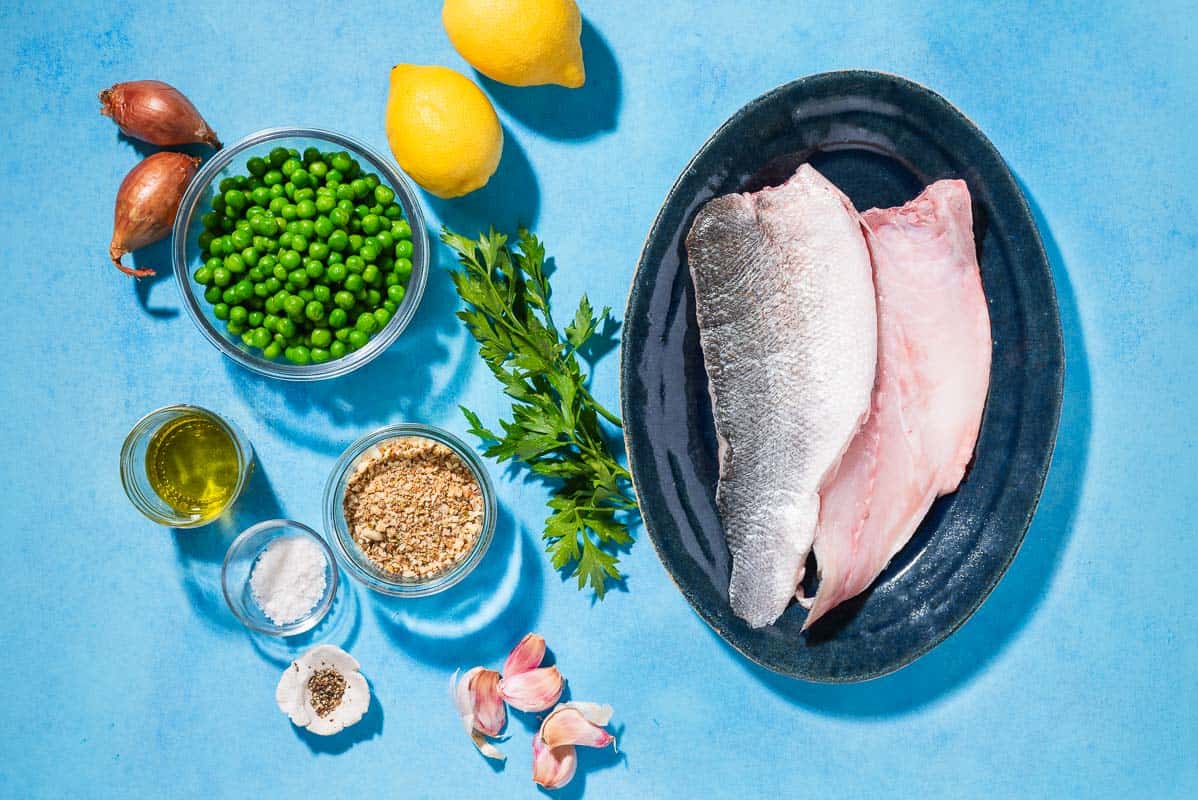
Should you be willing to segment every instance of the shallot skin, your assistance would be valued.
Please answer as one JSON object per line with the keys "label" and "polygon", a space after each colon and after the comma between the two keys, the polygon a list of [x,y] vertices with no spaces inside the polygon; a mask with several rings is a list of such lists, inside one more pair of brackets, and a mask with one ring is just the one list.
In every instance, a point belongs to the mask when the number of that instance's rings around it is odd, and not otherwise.
{"label": "shallot skin", "polygon": [[120,83],[100,92],[101,114],[111,117],[125,135],[159,146],[176,146],[194,143],[205,143],[216,149],[223,147],[217,136],[187,97],[167,83],[155,80],[140,80]]}
{"label": "shallot skin", "polygon": [[134,277],[154,276],[155,271],[151,269],[134,269],[124,266],[120,260],[123,255],[162,239],[170,233],[184,192],[196,172],[200,159],[179,152],[160,152],[148,156],[131,170],[122,182],[118,191],[114,215],[114,231],[109,250],[113,264],[124,273]]}

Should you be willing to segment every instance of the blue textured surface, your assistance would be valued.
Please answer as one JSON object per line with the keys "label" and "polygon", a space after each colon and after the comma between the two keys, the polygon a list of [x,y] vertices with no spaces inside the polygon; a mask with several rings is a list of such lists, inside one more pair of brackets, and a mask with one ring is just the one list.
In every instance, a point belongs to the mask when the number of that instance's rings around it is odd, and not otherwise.
{"label": "blue textured surface", "polygon": [[[445,697],[454,667],[498,663],[509,644],[530,628],[546,634],[576,698],[613,702],[623,756],[587,753],[566,797],[786,796],[1189,797],[1198,793],[1195,714],[1198,602],[1193,591],[1196,351],[1193,117],[1198,98],[1195,28],[1190,4],[1107,5],[960,3],[941,12],[913,3],[739,4],[712,11],[686,3],[589,3],[584,43],[591,80],[580,93],[486,86],[509,131],[500,176],[466,201],[427,203],[430,214],[463,229],[524,219],[542,235],[560,267],[554,282],[563,304],[584,291],[620,309],[635,260],[659,203],[685,161],[723,119],[758,94],[801,74],[854,65],[895,71],[932,86],[974,119],[1004,154],[1034,203],[1056,275],[1069,360],[1060,441],[1040,511],[1009,574],[980,612],[936,651],[894,676],[859,686],[813,686],[769,676],[728,649],[687,606],[643,540],[627,556],[628,588],[595,605],[547,568],[537,546],[543,490],[496,473],[504,510],[494,550],[477,577],[451,597],[391,606],[362,591],[347,592],[328,633],[358,656],[379,700],[355,734],[327,742],[297,734],[274,707],[273,689],[287,652],[240,631],[218,596],[219,559],[234,528],[277,513],[318,524],[321,487],[337,452],[354,437],[383,423],[415,418],[462,432],[458,401],[493,419],[501,404],[452,315],[454,296],[436,272],[414,326],[387,354],[353,377],[312,387],[269,383],[222,361],[185,318],[169,278],[136,286],[105,264],[114,189],[140,153],[97,113],[96,91],[118,80],[155,76],[183,88],[227,141],[268,125],[299,123],[340,129],[382,148],[387,69],[398,60],[464,67],[444,37],[433,2],[321,4],[292,25],[276,10],[238,4],[7,3],[0,12],[0,110],[7,135],[0,166],[7,202],[0,220],[0,261],[5,271],[4,457],[0,463],[3,586],[0,793],[3,797],[531,796],[527,724],[513,723],[507,767],[497,773],[470,750]],[[122,436],[142,412],[179,400],[199,403],[235,419],[258,448],[260,476],[228,526],[175,536],[142,520],[122,496],[115,467]],[[616,363],[610,356],[595,376],[600,400],[616,405]],[[136,259],[167,272],[165,245]]]}

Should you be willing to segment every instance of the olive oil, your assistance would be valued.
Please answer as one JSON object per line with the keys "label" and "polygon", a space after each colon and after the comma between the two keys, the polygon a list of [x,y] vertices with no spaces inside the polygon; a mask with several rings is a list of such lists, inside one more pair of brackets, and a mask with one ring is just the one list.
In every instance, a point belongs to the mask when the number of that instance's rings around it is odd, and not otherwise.
{"label": "olive oil", "polygon": [[236,444],[225,428],[205,414],[187,413],[164,424],[149,441],[145,459],[146,474],[151,488],[163,501],[178,513],[205,521],[219,515],[234,497],[241,477],[241,461]]}

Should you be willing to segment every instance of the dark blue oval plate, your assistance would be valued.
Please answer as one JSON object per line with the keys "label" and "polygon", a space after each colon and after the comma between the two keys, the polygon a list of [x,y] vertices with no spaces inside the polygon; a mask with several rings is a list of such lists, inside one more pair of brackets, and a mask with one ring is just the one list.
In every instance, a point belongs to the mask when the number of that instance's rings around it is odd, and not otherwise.
{"label": "dark blue oval plate", "polygon": [[[1050,464],[1061,404],[1064,357],[1058,310],[1049,265],[1027,202],[997,150],[963,114],[934,92],[900,77],[868,71],[844,71],[808,76],[776,89],[742,108],[705,143],[671,189],[646,241],[631,288],[622,343],[621,394],[628,455],[645,525],[667,570],[700,616],[741,653],[773,671],[812,681],[849,682],[879,677],[906,665],[944,640],[980,606],[1011,563],[1030,523]],[[914,537],[866,593],[840,606],[806,634],[799,633],[806,612],[794,603],[774,625],[755,630],[733,615],[728,600],[730,560],[714,501],[717,470],[715,438],[684,243],[696,210],[713,196],[780,183],[807,160],[848,194],[859,209],[900,205],[938,178],[964,178],[972,192],[982,278],[990,309],[994,347],[989,393],[974,462],[958,491],[937,502]]]}

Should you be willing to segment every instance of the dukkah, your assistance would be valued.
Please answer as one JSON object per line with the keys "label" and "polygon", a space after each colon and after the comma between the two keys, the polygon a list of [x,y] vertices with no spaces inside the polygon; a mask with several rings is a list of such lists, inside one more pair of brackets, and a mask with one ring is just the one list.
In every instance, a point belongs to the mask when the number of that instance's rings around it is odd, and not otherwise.
{"label": "dukkah", "polygon": [[379,569],[402,578],[424,579],[446,572],[469,554],[481,532],[484,514],[481,487],[466,463],[448,446],[427,438],[407,435],[382,442],[370,457],[357,466],[346,487],[343,508],[349,532],[362,551]]}

